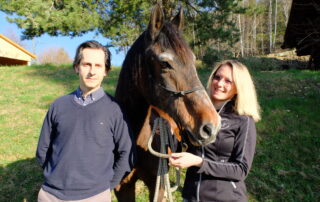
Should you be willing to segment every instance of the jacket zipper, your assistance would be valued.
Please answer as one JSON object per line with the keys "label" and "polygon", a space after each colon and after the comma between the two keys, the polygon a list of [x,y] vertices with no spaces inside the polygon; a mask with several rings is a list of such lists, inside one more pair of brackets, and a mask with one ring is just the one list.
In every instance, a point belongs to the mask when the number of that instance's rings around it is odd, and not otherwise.
{"label": "jacket zipper", "polygon": [[[197,186],[197,202],[200,202],[200,186],[202,179],[202,173],[200,173],[199,180]],[[201,156],[204,161],[205,152],[204,150],[204,146],[201,146],[202,151],[202,155]],[[221,111],[224,107],[230,100],[227,100],[220,109],[218,113],[219,115]],[[236,184],[235,186],[234,182],[231,182],[231,184],[232,184],[234,188],[236,188]]]}
{"label": "jacket zipper", "polygon": [[[200,173],[199,179],[197,187],[197,202],[200,202],[200,186],[202,179],[202,173]],[[202,155],[201,156],[204,161],[204,146],[201,146],[202,151]]]}

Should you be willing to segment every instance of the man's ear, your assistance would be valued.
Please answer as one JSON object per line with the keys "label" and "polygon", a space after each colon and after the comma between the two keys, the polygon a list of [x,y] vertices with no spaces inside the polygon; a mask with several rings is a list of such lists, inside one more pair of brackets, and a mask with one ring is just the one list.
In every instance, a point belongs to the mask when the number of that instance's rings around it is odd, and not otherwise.
{"label": "man's ear", "polygon": [[74,65],[74,70],[78,75],[79,73],[79,66],[77,65],[75,67]]}

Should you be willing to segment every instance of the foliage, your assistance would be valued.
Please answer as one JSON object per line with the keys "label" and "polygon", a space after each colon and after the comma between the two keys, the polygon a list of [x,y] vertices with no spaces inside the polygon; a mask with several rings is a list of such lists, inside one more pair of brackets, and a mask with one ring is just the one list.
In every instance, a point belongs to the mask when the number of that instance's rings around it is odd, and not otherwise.
{"label": "foliage", "polygon": [[236,33],[237,29],[235,27],[235,21],[229,16],[233,13],[237,13],[241,12],[241,9],[237,9],[238,5],[238,1],[223,1],[225,0],[215,1],[208,0],[204,1],[199,1],[199,10],[198,15],[195,19],[195,23],[199,39],[201,39],[194,43],[204,45],[213,40],[213,39],[222,43],[226,42],[230,45],[234,43],[238,40]]}
{"label": "foliage", "polygon": [[7,18],[11,22],[16,23],[18,27],[23,28],[22,37],[24,39],[29,39],[47,33],[52,36],[62,35],[71,36],[76,36],[95,29],[98,25],[99,21],[99,16],[97,12],[93,12],[97,9],[98,4],[92,4],[91,1],[86,0],[80,1],[69,1],[66,3],[62,0],[47,1],[37,0],[26,1],[22,0],[11,1],[1,0],[0,3],[0,10],[14,16]]}
{"label": "foliage", "polygon": [[70,64],[72,61],[67,52],[62,48],[50,48],[48,49],[43,51],[40,55],[38,59],[38,63],[41,64]]}
{"label": "foliage", "polygon": [[[307,59],[306,57],[293,57],[290,59],[286,59],[286,57],[271,57],[261,56],[259,57],[248,57],[238,58],[238,60],[246,65],[247,67],[253,71],[271,71],[292,70],[303,70],[307,69],[308,64]],[[286,56],[289,57],[291,56]]]}
{"label": "foliage", "polygon": [[249,68],[252,70],[257,71],[267,71],[278,70],[282,70],[281,61],[274,58],[260,57],[248,57],[244,58],[240,58],[239,60]]}
{"label": "foliage", "polygon": [[[251,171],[246,181],[251,202],[262,201],[320,201],[319,185],[320,177],[319,153],[320,143],[318,136],[320,117],[319,118],[320,109],[317,105],[320,101],[320,72],[293,70],[286,71],[275,68],[271,71],[261,71],[265,63],[272,64],[269,58],[265,58],[262,63],[259,59],[248,58],[247,61],[251,68],[256,85],[260,103],[263,111],[261,122],[257,123],[258,140],[255,157]],[[34,157],[35,151],[42,122],[49,105],[58,97],[74,90],[78,85],[78,78],[70,65],[55,66],[51,65],[37,65],[33,66],[0,67],[0,84],[3,90],[3,94],[0,98],[1,109],[0,118],[0,201],[22,202],[24,198],[28,201],[36,201],[36,196],[43,179],[41,171]],[[102,84],[105,90],[113,95],[119,72],[119,68],[114,68]],[[139,201],[147,201],[148,197],[145,187],[139,182],[135,190]],[[205,83],[212,69],[203,67],[198,69],[198,74],[202,82]],[[175,201],[181,201],[180,189],[175,194]]]}
{"label": "foliage", "polygon": [[[47,33],[52,36],[62,35],[67,36],[76,36],[81,35],[89,31],[95,31],[112,40],[112,45],[117,47],[121,50],[127,51],[129,47],[143,30],[145,30],[149,20],[150,10],[157,0],[118,0],[104,1],[72,0],[68,1],[58,0],[50,1],[34,0],[26,1],[20,0],[12,1],[0,0],[0,10],[11,15],[8,20],[16,24],[23,29],[23,39],[29,39]],[[238,39],[233,20],[230,17],[231,13],[237,12],[237,2],[241,0],[204,0],[186,0],[182,1],[174,0],[163,0],[162,3],[167,20],[174,16],[178,11],[177,3],[184,7],[186,15],[185,26],[188,39],[193,40],[192,43],[195,48],[205,50],[209,46],[215,43],[222,43],[233,44]],[[200,50],[198,56],[203,57]]]}
{"label": "foliage", "polygon": [[[146,16],[149,16],[149,9],[150,3],[141,0],[127,1],[117,0],[101,3],[104,5],[100,5],[102,9],[100,13],[101,20],[101,24],[98,28],[99,32],[105,36],[110,38],[114,46],[120,47],[120,50],[124,50],[126,52],[128,48],[135,40],[146,27],[147,21]],[[103,11],[106,7],[110,8],[105,11]]]}
{"label": "foliage", "polygon": [[232,52],[227,50],[217,50],[209,47],[206,52],[204,56],[203,57],[203,61],[207,66],[212,67],[216,62],[221,61],[225,59],[229,59],[232,58]]}

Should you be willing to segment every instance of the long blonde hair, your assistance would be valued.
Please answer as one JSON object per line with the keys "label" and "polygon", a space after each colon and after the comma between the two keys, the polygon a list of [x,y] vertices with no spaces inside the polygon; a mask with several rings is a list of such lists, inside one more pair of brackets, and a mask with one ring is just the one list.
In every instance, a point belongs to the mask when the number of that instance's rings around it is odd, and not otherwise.
{"label": "long blonde hair", "polygon": [[213,103],[211,95],[211,91],[212,81],[215,74],[219,68],[223,65],[229,65],[232,69],[233,77],[233,81],[235,84],[237,90],[237,94],[235,97],[235,106],[234,108],[237,114],[242,115],[246,115],[251,116],[256,123],[261,119],[260,114],[260,107],[257,98],[255,87],[252,79],[247,67],[241,63],[235,60],[226,60],[216,64],[208,80],[207,87],[208,92]]}

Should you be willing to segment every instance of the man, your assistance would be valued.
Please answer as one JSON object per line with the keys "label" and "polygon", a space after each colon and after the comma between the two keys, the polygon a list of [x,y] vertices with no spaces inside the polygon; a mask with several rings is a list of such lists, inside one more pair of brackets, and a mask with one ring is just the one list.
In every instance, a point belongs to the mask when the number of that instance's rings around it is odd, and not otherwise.
{"label": "man", "polygon": [[110,53],[108,49],[95,41],[87,41],[78,47],[73,65],[75,72],[79,75],[80,87],[75,91],[70,94],[58,98],[50,107],[44,121],[39,139],[36,156],[44,171],[45,182],[40,190],[38,197],[38,201],[63,201],[100,202],[111,201],[110,189],[113,189],[120,181],[127,171],[128,173],[132,166],[132,141],[130,137],[126,123],[119,107],[112,97],[104,92],[101,86],[103,79],[108,73],[110,69]]}

